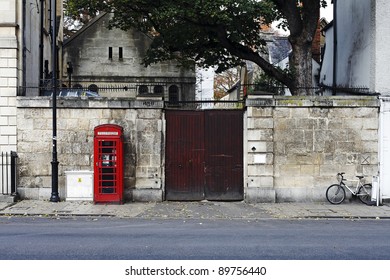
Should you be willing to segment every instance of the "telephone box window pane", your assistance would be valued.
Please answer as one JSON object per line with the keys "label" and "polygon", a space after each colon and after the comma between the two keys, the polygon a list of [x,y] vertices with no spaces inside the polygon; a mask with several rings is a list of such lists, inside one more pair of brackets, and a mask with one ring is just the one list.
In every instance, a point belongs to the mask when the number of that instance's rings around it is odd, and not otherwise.
{"label": "telephone box window pane", "polygon": [[99,193],[110,194],[116,193],[116,175],[117,169],[116,171],[117,162],[116,147],[117,141],[100,141],[100,153],[99,159],[100,165],[99,188]]}
{"label": "telephone box window pane", "polygon": [[114,124],[106,124],[95,127],[94,132],[94,200],[96,203],[103,202],[116,202],[123,203],[123,137],[122,139],[123,128]]}

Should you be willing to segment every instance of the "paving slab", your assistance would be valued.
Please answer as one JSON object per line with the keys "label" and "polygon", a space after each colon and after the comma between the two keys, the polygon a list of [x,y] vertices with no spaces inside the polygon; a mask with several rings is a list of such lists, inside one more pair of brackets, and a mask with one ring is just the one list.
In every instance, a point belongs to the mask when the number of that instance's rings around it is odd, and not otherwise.
{"label": "paving slab", "polygon": [[172,219],[256,219],[273,218],[266,211],[260,208],[244,202],[212,202],[206,201],[204,202],[166,202],[158,203],[153,207],[137,216],[139,218],[151,219],[155,218]]}
{"label": "paving slab", "polygon": [[28,216],[103,216],[123,218],[158,219],[246,219],[250,220],[257,219],[281,219],[340,218],[344,219],[348,218],[357,219],[369,218],[376,219],[390,219],[390,204],[385,204],[381,206],[368,206],[357,202],[334,205],[327,203],[266,203],[250,204],[243,202],[218,202],[208,201],[190,202],[126,203],[122,205],[104,204],[97,204],[87,201],[64,201],[55,203],[47,201],[37,200],[23,200],[16,203],[12,203],[0,202],[0,215],[7,216],[17,215]]}
{"label": "paving slab", "polygon": [[12,203],[6,202],[0,202],[0,211],[10,206],[11,204]]}
{"label": "paving slab", "polygon": [[361,203],[353,202],[351,203],[346,203],[338,205],[334,205],[327,203],[287,203],[265,204],[258,204],[258,207],[265,209],[274,217],[283,219],[296,218],[390,218],[390,208],[388,204],[380,206],[369,206]]}
{"label": "paving slab", "polygon": [[39,200],[23,200],[0,211],[0,215],[12,215],[35,216],[100,216],[131,217],[135,217],[154,205],[153,203],[135,203],[119,205],[105,204],[95,204],[91,202],[74,201],[68,202],[57,202],[57,203]]}

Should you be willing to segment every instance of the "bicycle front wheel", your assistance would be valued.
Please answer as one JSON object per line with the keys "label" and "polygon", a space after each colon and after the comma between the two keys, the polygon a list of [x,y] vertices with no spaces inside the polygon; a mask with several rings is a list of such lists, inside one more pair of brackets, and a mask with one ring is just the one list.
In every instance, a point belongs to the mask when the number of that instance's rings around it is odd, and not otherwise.
{"label": "bicycle front wheel", "polygon": [[338,204],[342,203],[345,199],[346,194],[344,189],[341,185],[337,184],[334,184],[329,187],[328,188],[326,192],[326,197],[328,201],[332,204]]}
{"label": "bicycle front wheel", "polygon": [[368,205],[371,201],[372,185],[370,184],[364,184],[363,186],[359,187],[359,189],[357,195],[360,201],[363,203]]}

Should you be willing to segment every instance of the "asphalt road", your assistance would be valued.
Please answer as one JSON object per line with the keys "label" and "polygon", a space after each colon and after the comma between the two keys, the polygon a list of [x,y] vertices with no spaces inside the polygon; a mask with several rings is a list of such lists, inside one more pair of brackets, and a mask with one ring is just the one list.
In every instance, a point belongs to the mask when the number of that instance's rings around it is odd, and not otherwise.
{"label": "asphalt road", "polygon": [[383,260],[390,260],[390,220],[238,220],[154,220],[103,218],[62,218],[0,217],[0,260],[7,260],[103,260],[138,260],[142,259],[153,260],[175,259],[184,260],[248,259],[279,260],[293,259],[298,260],[358,260],[362,259]]}

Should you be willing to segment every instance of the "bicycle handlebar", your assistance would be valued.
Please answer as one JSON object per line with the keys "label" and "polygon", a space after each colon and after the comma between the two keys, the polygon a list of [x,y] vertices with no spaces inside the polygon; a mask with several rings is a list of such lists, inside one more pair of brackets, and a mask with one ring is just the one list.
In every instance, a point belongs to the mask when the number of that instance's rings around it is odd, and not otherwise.
{"label": "bicycle handlebar", "polygon": [[[346,179],[345,179],[343,175],[345,174],[345,172],[344,172],[337,173],[337,176],[342,178],[341,179],[340,181],[348,180]],[[360,180],[364,178],[364,176],[355,176]]]}
{"label": "bicycle handlebar", "polygon": [[345,181],[346,180],[343,175],[346,173],[344,172],[339,172],[341,173],[337,173],[337,177],[340,177],[340,182]]}

